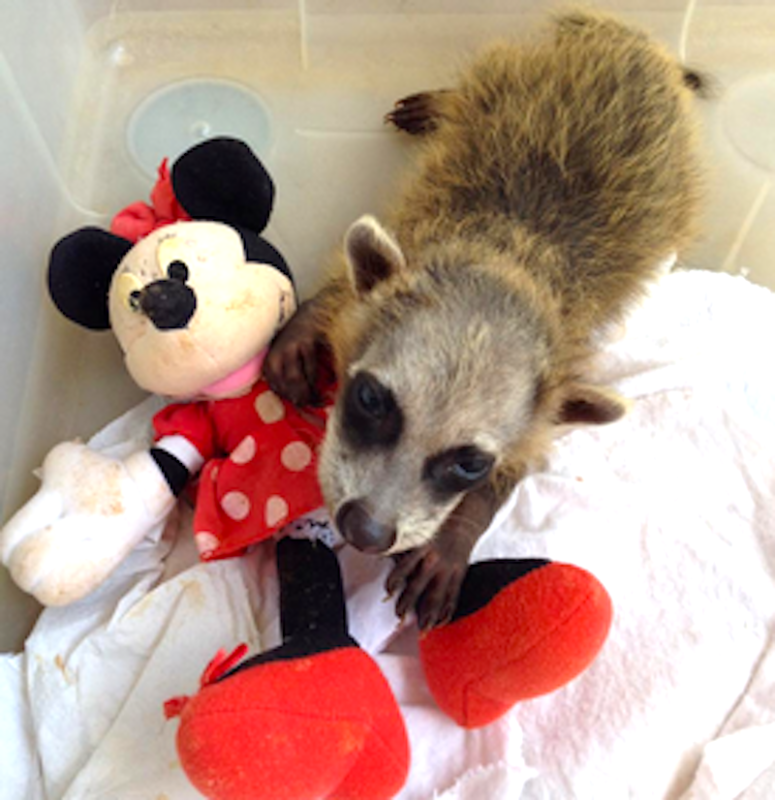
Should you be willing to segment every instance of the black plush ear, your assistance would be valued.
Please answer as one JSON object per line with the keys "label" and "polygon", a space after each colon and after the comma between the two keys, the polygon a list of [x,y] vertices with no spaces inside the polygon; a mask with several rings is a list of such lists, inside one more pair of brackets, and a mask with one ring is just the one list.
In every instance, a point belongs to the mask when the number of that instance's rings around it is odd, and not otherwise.
{"label": "black plush ear", "polygon": [[253,152],[244,142],[226,137],[217,137],[203,142],[186,151],[174,164],[171,175],[174,193],[178,201],[193,219],[223,222],[232,226],[245,228],[260,233],[267,225],[274,202],[274,187],[271,177]]}
{"label": "black plush ear", "polygon": [[358,294],[367,294],[377,285],[405,267],[405,260],[399,245],[374,217],[367,215],[357,220],[349,229],[345,236],[345,254],[350,280]]}
{"label": "black plush ear", "polygon": [[267,264],[272,266],[284,275],[294,284],[293,276],[290,269],[282,255],[267,241],[251,231],[240,228],[235,228],[241,237],[248,262]]}
{"label": "black plush ear", "polygon": [[616,421],[625,415],[628,409],[628,402],[610,389],[579,383],[575,383],[567,388],[564,399],[558,414],[557,423],[574,425],[585,424],[605,424]]}
{"label": "black plush ear", "polygon": [[133,246],[130,241],[95,227],[87,227],[63,237],[54,247],[50,256],[48,272],[48,285],[50,294],[59,311],[70,320],[92,330],[105,330],[110,328],[108,305],[108,294],[113,274],[124,256]]}

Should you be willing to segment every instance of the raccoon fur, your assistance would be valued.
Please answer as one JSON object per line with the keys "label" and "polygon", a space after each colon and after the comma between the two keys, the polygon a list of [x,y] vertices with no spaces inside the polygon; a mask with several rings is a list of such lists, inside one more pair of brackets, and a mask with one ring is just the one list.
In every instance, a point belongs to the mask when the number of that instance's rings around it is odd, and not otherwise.
{"label": "raccoon fur", "polygon": [[[603,15],[572,11],[556,17],[544,34],[525,43],[500,43],[486,49],[464,70],[456,88],[412,96],[398,103],[388,119],[401,129],[420,134],[417,167],[384,223],[365,216],[348,230],[342,255],[329,281],[304,311],[330,345],[341,385],[322,452],[320,479],[326,500],[346,538],[361,549],[393,554],[433,546],[448,526],[473,531],[465,557],[499,504],[528,471],[541,466],[559,425],[612,422],[624,413],[626,404],[611,391],[584,380],[603,332],[627,310],[666,259],[686,246],[693,237],[702,187],[691,103],[695,77],[646,35]],[[466,519],[466,497],[473,493],[490,495],[489,512]]]}

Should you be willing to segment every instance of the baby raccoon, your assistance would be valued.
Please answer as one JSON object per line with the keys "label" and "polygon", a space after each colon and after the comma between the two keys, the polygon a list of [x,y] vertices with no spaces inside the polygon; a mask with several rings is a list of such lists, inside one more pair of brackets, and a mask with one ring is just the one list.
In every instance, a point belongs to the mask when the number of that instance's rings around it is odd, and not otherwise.
{"label": "baby raccoon", "polygon": [[266,364],[267,377],[280,392],[300,403],[310,398],[321,340],[330,346],[341,385],[323,449],[320,478],[326,500],[344,538],[364,551],[397,555],[387,589],[401,592],[398,613],[416,607],[423,628],[450,617],[472,547],[518,480],[542,463],[558,425],[611,423],[624,413],[626,404],[611,391],[584,381],[604,328],[619,319],[664,262],[692,238],[701,193],[691,101],[698,80],[648,37],[608,17],[579,11],[559,16],[544,35],[526,44],[495,44],[476,58],[453,89],[414,95],[399,102],[387,120],[422,139],[417,167],[384,226],[370,215],[357,221],[346,234],[343,255],[324,290],[306,304],[280,335]]}

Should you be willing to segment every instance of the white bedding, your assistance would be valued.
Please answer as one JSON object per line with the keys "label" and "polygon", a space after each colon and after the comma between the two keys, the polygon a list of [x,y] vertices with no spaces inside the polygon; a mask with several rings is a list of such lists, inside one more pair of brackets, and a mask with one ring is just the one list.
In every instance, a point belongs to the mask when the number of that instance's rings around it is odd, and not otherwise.
{"label": "white bedding", "polygon": [[[775,334],[775,295],[740,278],[702,272],[677,272],[665,277],[600,359],[599,375],[635,400],[628,418],[609,427],[569,431],[559,439],[548,469],[522,483],[475,552],[475,556],[545,556],[586,566],[604,582],[613,597],[616,619],[601,656],[585,674],[555,694],[520,705],[499,722],[481,731],[463,732],[437,712],[424,685],[413,650],[414,630],[397,631],[389,604],[381,603],[385,563],[347,551],[342,555],[353,633],[379,659],[405,712],[414,756],[409,780],[400,798],[578,800],[719,800],[775,798],[775,384],[771,355]],[[173,695],[194,692],[202,669],[217,649],[245,641],[255,650],[277,642],[275,583],[270,554],[205,565],[196,564],[184,508],[175,524],[144,543],[97,594],[69,608],[45,610],[21,654],[0,656],[0,796],[9,800],[114,799],[180,800],[197,797],[177,763],[173,742],[177,721],[164,721],[161,702]],[[152,399],[109,427],[94,444],[133,448],[147,436],[147,420],[157,405]]]}

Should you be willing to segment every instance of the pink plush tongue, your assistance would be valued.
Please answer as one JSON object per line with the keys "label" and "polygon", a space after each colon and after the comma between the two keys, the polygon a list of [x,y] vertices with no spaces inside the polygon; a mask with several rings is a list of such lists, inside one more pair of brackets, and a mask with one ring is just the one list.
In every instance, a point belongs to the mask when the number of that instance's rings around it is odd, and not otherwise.
{"label": "pink plush tongue", "polygon": [[199,394],[206,396],[218,398],[238,394],[253,385],[260,377],[262,366],[269,348],[265,348],[245,364],[225,377],[203,388]]}

